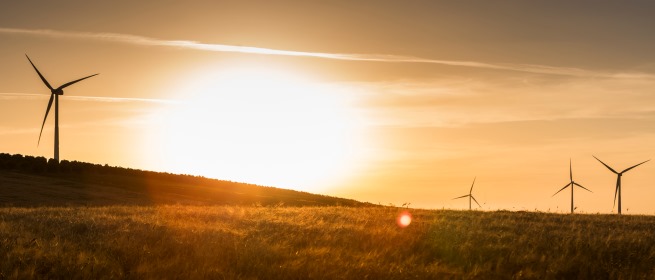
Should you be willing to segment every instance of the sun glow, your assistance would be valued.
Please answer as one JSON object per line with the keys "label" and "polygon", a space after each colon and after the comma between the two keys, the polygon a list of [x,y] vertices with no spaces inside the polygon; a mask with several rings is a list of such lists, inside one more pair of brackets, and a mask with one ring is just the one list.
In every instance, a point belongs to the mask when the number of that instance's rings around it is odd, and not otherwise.
{"label": "sun glow", "polygon": [[348,107],[347,96],[337,88],[321,84],[297,73],[251,66],[210,71],[204,70],[201,75],[195,75],[184,82],[182,86],[174,90],[179,99],[183,100],[180,105],[164,113],[163,127],[159,128],[162,168],[176,172],[201,175],[223,179],[316,192],[320,192],[344,179],[359,159],[358,151],[363,135],[353,110]]}

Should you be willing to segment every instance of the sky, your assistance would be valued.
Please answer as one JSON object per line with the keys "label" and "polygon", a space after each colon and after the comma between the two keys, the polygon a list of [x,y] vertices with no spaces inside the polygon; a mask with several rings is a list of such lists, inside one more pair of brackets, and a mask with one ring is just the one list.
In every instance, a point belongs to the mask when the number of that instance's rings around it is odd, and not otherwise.
{"label": "sky", "polygon": [[[0,6],[0,152],[53,157],[54,111],[48,116],[39,146],[38,137],[50,93],[27,60],[26,53],[53,87],[97,72],[101,74],[66,88],[60,99],[60,158],[64,159],[254,183],[379,203],[434,209],[467,209],[469,201],[452,198],[467,194],[475,177],[473,194],[484,210],[569,212],[570,190],[552,196],[569,182],[569,160],[575,181],[591,191],[575,188],[576,213],[612,213],[616,177],[592,156],[620,171],[655,156],[655,38],[652,34],[654,2],[646,1],[262,1],[4,1]],[[622,179],[623,214],[655,214],[655,162],[648,162],[626,173]]]}

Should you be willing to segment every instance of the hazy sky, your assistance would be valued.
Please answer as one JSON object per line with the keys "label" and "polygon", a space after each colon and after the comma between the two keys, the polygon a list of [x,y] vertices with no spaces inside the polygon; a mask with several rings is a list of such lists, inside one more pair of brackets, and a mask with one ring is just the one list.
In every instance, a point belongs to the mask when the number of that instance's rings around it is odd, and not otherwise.
{"label": "hazy sky", "polygon": [[[477,175],[474,195],[486,209],[569,211],[570,191],[550,197],[569,181],[569,158],[573,161],[574,180],[594,192],[576,189],[576,211],[610,213],[616,176],[594,159],[593,154],[620,171],[655,156],[655,35],[654,1],[375,1],[7,1],[0,6],[0,152],[52,157],[54,114],[48,117],[40,147],[36,145],[49,93],[25,58],[25,52],[54,86],[95,73],[100,75],[71,86],[60,99],[61,158],[144,169],[191,174],[309,191],[373,202],[429,208],[466,208],[468,201],[451,199],[466,193]],[[655,162],[648,162],[623,176],[623,213],[655,214],[651,199],[655,197]]]}

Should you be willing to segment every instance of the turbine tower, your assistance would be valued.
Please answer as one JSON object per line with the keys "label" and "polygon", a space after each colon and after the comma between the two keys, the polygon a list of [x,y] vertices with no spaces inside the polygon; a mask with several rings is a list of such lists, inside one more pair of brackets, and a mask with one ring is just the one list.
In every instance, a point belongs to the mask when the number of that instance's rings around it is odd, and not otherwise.
{"label": "turbine tower", "polygon": [[471,208],[472,204],[471,205],[471,200],[475,201],[477,205],[481,208],[481,206],[477,201],[472,195],[472,190],[476,179],[475,177],[472,184],[468,195],[464,195],[459,197],[453,198],[453,200],[462,198],[469,197],[469,210],[473,209]]}
{"label": "turbine tower", "polygon": [[599,159],[597,157],[593,156],[595,158],[606,167],[611,171],[616,174],[617,174],[617,179],[615,193],[614,203],[613,207],[616,205],[617,195],[618,192],[618,214],[621,214],[621,178],[623,174],[624,173],[640,165],[649,161],[650,161],[650,159],[630,167],[626,169],[621,172],[616,171],[606,164]]}
{"label": "turbine tower", "polygon": [[575,182],[574,181],[572,175],[572,168],[571,159],[570,162],[570,183],[569,183],[561,189],[554,194],[553,197],[558,193],[570,186],[571,188],[571,212],[573,215],[574,211],[574,187],[577,186],[581,188],[590,192],[592,192],[590,190]]}
{"label": "turbine tower", "polygon": [[32,62],[30,58],[26,55],[28,60],[35,70],[43,82],[51,91],[50,97],[40,132],[38,141],[37,146],[40,144],[40,140],[42,133],[43,128],[52,104],[54,98],[55,108],[55,126],[54,149],[54,158],[57,163],[59,162],[59,128],[58,121],[59,117],[58,112],[58,96],[64,94],[63,89],[78,82],[91,77],[98,75],[99,73],[75,80],[64,84],[55,89],[49,83]]}

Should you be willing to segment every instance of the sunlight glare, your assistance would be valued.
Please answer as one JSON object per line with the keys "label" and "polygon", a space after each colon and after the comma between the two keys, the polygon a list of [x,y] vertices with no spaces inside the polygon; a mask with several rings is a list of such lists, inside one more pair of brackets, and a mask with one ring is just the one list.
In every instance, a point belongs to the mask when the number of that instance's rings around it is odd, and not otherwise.
{"label": "sunlight glare", "polygon": [[348,106],[347,95],[335,88],[315,82],[301,74],[258,66],[244,66],[220,70],[203,70],[185,81],[174,93],[184,102],[171,111],[163,112],[163,126],[159,129],[163,164],[167,170],[222,179],[317,192],[345,177],[357,158],[362,134],[357,117]]}

